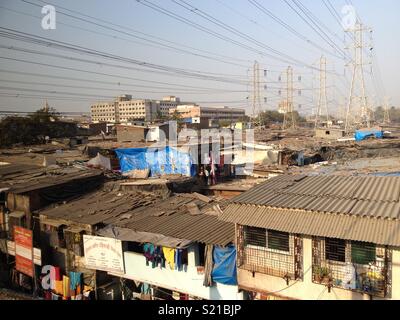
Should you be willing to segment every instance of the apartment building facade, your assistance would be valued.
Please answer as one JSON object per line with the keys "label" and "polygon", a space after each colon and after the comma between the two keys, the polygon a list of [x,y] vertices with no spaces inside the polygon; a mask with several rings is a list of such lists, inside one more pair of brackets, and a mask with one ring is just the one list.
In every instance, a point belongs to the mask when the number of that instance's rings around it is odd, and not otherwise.
{"label": "apartment building facade", "polygon": [[400,299],[400,241],[398,233],[400,222],[396,206],[399,202],[400,179],[396,177],[283,176],[272,179],[233,199],[231,204],[225,209],[221,219],[226,222],[235,223],[239,288],[248,292],[254,299],[267,300],[285,300],[292,299],[315,300],[375,300]]}
{"label": "apartment building facade", "polygon": [[178,113],[181,118],[185,119],[202,118],[206,118],[215,120],[236,122],[245,117],[245,110],[241,109],[225,107],[221,108],[215,107],[204,107],[197,105],[180,105],[175,108],[172,108],[169,110],[170,114]]}
{"label": "apartment building facade", "polygon": [[126,123],[137,120],[152,121],[162,118],[167,118],[170,114],[169,110],[176,107],[181,104],[180,98],[173,96],[169,96],[165,97],[161,100],[141,99],[133,99],[131,95],[125,95],[118,97],[114,102],[102,102],[96,103],[91,106],[91,118],[94,123],[100,122],[117,123]]}

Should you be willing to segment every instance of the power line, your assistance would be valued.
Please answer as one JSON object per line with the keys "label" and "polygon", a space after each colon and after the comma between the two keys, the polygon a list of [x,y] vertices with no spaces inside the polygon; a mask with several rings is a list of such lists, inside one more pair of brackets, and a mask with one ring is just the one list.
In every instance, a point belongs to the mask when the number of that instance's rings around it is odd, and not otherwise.
{"label": "power line", "polygon": [[[119,33],[151,43],[165,49],[169,49],[207,59],[240,67],[247,68],[247,66],[242,64],[226,61],[229,60],[250,63],[250,60],[241,59],[219,54],[205,50],[199,49],[148,34],[128,27],[117,24],[69,9],[64,7],[62,7],[57,4],[57,12],[67,17],[77,20]],[[62,22],[57,22],[69,27],[78,29],[113,38],[118,38],[114,35],[106,34],[80,27],[75,26]],[[62,10],[69,12],[75,13],[93,20],[101,22],[100,24],[74,15],[63,12]],[[20,0],[23,2],[35,6],[40,7],[42,6],[26,0]],[[40,17],[19,12],[15,10],[7,9],[11,11],[41,19]],[[122,29],[121,30],[102,24],[103,23]],[[130,41],[128,39],[120,38],[119,39],[126,41]],[[46,2],[39,0],[37,0],[43,3],[49,4],[46,0]],[[190,49],[201,53],[195,53]],[[122,31],[124,30],[128,30],[130,32]],[[145,37],[151,38],[149,40]],[[181,49],[186,48],[190,50]]]}
{"label": "power line", "polygon": [[[4,80],[0,79],[0,82],[19,84],[38,85],[40,86],[57,87],[77,89],[95,90],[102,91],[113,91],[121,93],[128,91],[128,89],[119,89],[95,87],[83,86],[78,86],[63,84],[46,83],[35,81],[21,81],[5,79]],[[194,92],[186,91],[180,91],[173,90],[174,93],[195,94],[211,94],[209,93],[218,94],[224,94],[228,93],[230,94],[235,91],[222,92],[214,91],[192,91]],[[170,94],[172,91],[158,91],[150,90],[152,91],[137,90],[133,90],[129,89],[129,93],[130,92],[148,93],[155,94]],[[234,93],[244,93],[247,91],[237,91]]]}
{"label": "power line", "polygon": [[285,22],[277,16],[272,13],[272,12],[255,0],[248,0],[250,4],[251,4],[258,9],[263,13],[285,28],[287,30],[300,39],[313,46],[322,51],[323,51],[328,54],[340,58],[342,57],[340,57],[320,46],[316,43],[312,41]]}
{"label": "power line", "polygon": [[[130,77],[121,75],[111,74],[80,69],[71,67],[59,66],[61,65],[55,65],[33,61],[26,60],[0,56],[0,59],[31,64],[48,67],[78,72],[97,75],[105,76],[110,77],[121,79],[125,79],[144,82],[149,83],[154,83],[167,85],[171,85],[170,83],[143,79]],[[196,86],[182,85],[178,85],[185,88],[199,89],[197,88],[199,88],[207,90],[213,90],[213,88],[209,88]]]}
{"label": "power line", "polygon": [[[172,18],[190,26],[196,29],[204,32],[208,34],[212,35],[217,38],[231,43],[241,47],[247,50],[254,52],[259,55],[267,56],[275,60],[278,60],[287,63],[292,63],[296,65],[301,65],[312,69],[312,66],[310,66],[306,63],[302,62],[290,57],[285,54],[265,45],[233,28],[226,24],[214,18],[206,13],[201,13],[200,16],[209,21],[220,26],[220,27],[233,33],[237,36],[239,36],[243,39],[246,38],[246,41],[252,42],[252,43],[262,47],[268,51],[278,54],[278,56],[275,56],[242,43],[212,30],[192,21],[181,16],[173,12],[146,0],[135,0],[139,3],[149,8]],[[188,4],[185,8],[191,12],[199,15],[200,10]],[[290,58],[290,60],[284,59],[280,56],[285,56]]]}
{"label": "power line", "polygon": [[136,65],[145,68],[141,71],[145,72],[157,70],[164,74],[165,72],[182,76],[204,80],[241,84],[244,82],[218,76],[214,73],[206,73],[195,70],[183,69],[155,64],[130,58],[127,58],[88,48],[60,41],[48,39],[49,38],[42,37],[11,29],[0,27],[0,36],[11,39],[20,41],[58,49],[65,50],[81,54],[85,54],[98,57]]}
{"label": "power line", "polygon": [[302,8],[300,4],[294,0],[291,1],[300,9],[300,11],[312,22],[312,26],[303,15],[290,4],[288,0],[284,0],[284,1],[301,19],[313,30],[320,36],[323,41],[324,41],[331,47],[336,51],[342,53],[344,58],[347,54],[339,47],[337,45],[323,30],[319,27],[306,11],[304,8]]}

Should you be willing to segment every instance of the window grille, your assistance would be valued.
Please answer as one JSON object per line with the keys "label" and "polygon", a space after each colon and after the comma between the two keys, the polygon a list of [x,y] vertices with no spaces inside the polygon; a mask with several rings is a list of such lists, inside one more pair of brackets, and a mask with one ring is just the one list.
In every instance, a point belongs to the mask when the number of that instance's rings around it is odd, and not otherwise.
{"label": "window grille", "polygon": [[313,238],[313,282],[364,293],[380,297],[388,297],[391,292],[391,251],[387,248],[373,244],[360,242],[326,238]]}
{"label": "window grille", "polygon": [[246,226],[238,226],[237,234],[238,254],[238,267],[253,272],[258,272],[279,277],[293,279],[298,279],[302,278],[302,242],[300,238],[294,235],[282,232]]}

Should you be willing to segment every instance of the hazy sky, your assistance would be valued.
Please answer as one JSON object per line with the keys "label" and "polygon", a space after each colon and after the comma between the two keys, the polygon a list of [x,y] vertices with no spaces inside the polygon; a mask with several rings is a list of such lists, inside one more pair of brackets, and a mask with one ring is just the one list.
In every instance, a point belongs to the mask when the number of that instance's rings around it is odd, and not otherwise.
{"label": "hazy sky", "polygon": [[[125,0],[116,1],[94,0],[78,1],[0,0],[0,110],[32,111],[43,105],[45,99],[54,107],[61,111],[88,111],[91,103],[100,100],[110,100],[117,95],[128,93],[138,98],[161,98],[167,95],[176,95],[187,101],[193,101],[203,105],[244,107],[251,113],[251,97],[254,60],[260,64],[261,102],[263,109],[276,109],[278,102],[286,93],[286,67],[292,64],[294,72],[295,106],[301,112],[310,113],[316,105],[319,85],[319,59],[323,53],[327,60],[327,90],[330,113],[338,112],[343,106],[348,95],[351,72],[339,51],[350,45],[350,37],[345,38],[343,30],[331,13],[342,15],[341,10],[350,1],[340,0],[267,0],[151,0],[147,1]],[[384,95],[391,97],[392,104],[400,105],[400,94],[398,89],[400,48],[398,23],[400,11],[400,2],[396,0],[351,0],[364,24],[373,29],[373,50],[367,47],[371,44],[369,32],[365,32],[365,60],[364,73],[369,99],[379,106]],[[9,31],[25,32],[25,37],[40,36],[45,43],[59,41],[81,51],[73,51],[27,42],[26,38],[10,39]],[[56,30],[43,30],[41,9],[47,3],[56,7]],[[207,28],[202,31],[144,5],[157,5],[158,10],[167,9],[169,15],[177,15],[181,19],[200,28]],[[304,13],[317,19],[317,26],[313,25]],[[96,50],[97,55],[82,53],[86,49]],[[286,28],[269,16],[268,12],[274,14]],[[346,49],[345,54],[349,56],[352,52]],[[369,61],[375,61],[371,69]]]}

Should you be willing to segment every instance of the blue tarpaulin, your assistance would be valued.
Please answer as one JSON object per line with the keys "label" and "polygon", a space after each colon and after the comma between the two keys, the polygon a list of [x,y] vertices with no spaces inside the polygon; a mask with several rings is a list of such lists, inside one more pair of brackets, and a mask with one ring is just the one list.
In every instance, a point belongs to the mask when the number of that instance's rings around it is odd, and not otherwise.
{"label": "blue tarpaulin", "polygon": [[214,266],[212,272],[212,280],[219,283],[229,285],[237,285],[236,257],[236,249],[234,245],[230,245],[226,247],[215,246],[213,252],[213,258]]}
{"label": "blue tarpaulin", "polygon": [[120,149],[116,149],[115,151],[119,160],[120,166],[123,173],[135,170],[139,170],[150,169],[150,176],[157,176],[165,174],[181,174],[187,176],[194,176],[196,173],[195,167],[192,160],[189,152],[182,152],[168,146],[164,147],[158,148],[142,148]]}
{"label": "blue tarpaulin", "polygon": [[377,139],[383,139],[383,131],[381,130],[376,130],[372,129],[370,130],[359,130],[355,132],[355,137],[356,141],[362,141],[371,137],[373,137]]}

